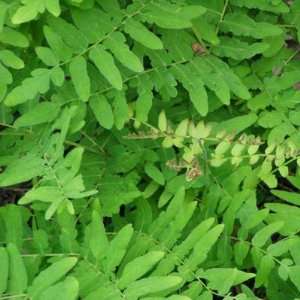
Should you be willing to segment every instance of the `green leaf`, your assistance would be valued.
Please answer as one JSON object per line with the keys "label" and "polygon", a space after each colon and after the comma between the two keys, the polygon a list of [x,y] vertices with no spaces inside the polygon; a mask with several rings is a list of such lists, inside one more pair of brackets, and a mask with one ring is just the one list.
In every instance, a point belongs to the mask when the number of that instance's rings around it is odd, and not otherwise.
{"label": "green leaf", "polygon": [[7,247],[7,251],[9,256],[9,278],[8,287],[7,291],[11,294],[20,294],[26,290],[28,281],[28,277],[25,265],[23,260],[19,251],[15,245],[10,243]]}
{"label": "green leaf", "polygon": [[269,209],[265,208],[257,211],[251,215],[251,217],[249,216],[243,224],[247,230],[249,230],[260,224],[268,215],[269,213]]}
{"label": "green leaf", "polygon": [[124,93],[118,92],[117,92],[114,98],[113,103],[113,111],[114,121],[115,125],[118,130],[122,129],[129,118],[129,107],[128,107]]}
{"label": "green leaf", "polygon": [[257,22],[245,14],[239,13],[231,13],[226,15],[220,27],[222,31],[235,33],[233,34],[243,36],[248,36],[260,39],[271,36],[276,36],[282,34],[282,29],[278,26],[271,24],[267,22]]}
{"label": "green leaf", "polygon": [[178,213],[182,208],[182,205],[184,202],[186,194],[185,186],[181,185],[175,187],[174,192],[173,190],[170,197],[174,196],[173,197],[170,202],[166,211],[166,214],[161,215],[161,216],[158,220],[158,221],[162,219],[164,219],[163,220],[162,224],[157,224],[153,223],[157,226],[158,225],[164,225],[166,226]]}
{"label": "green leaf", "polygon": [[98,261],[102,259],[106,254],[107,249],[109,245],[106,235],[104,226],[102,222],[102,220],[99,214],[99,213],[94,210],[92,213],[92,219],[90,224],[86,228],[85,236],[86,242],[90,250],[93,255]]}
{"label": "green leaf", "polygon": [[292,71],[285,72],[280,76],[266,77],[265,82],[266,89],[273,95],[279,92],[289,88],[298,82],[298,78],[300,74],[300,70],[294,70]]}
{"label": "green leaf", "polygon": [[281,176],[283,177],[287,177],[289,173],[289,170],[287,166],[280,166],[278,170]]}
{"label": "green leaf", "polygon": [[[112,175],[108,174],[102,181],[101,194],[101,202],[103,210],[103,215],[107,216],[111,216],[114,214],[119,213],[120,207],[121,205],[129,203],[133,201],[137,198],[141,196],[141,193],[137,186],[137,180],[135,172],[126,176]],[[127,156],[121,156],[118,161],[122,164],[127,163]],[[111,184],[112,181],[115,184]]]}
{"label": "green leaf", "polygon": [[28,289],[28,294],[34,299],[39,299],[38,297],[49,287],[58,281],[73,268],[76,264],[78,260],[77,258],[73,257],[66,257],[68,258],[63,258],[54,263],[44,270],[39,273],[34,279],[31,286]]}
{"label": "green leaf", "polygon": [[110,243],[109,248],[108,246],[107,253],[110,254],[106,256],[105,266],[106,270],[110,272],[115,271],[115,268],[118,267],[127,251],[127,248],[132,237],[133,233],[133,229],[131,224],[127,224],[129,225],[124,226],[117,234]]}
{"label": "green leaf", "polygon": [[15,24],[19,24],[27,22],[33,20],[37,16],[39,12],[44,12],[44,5],[43,1],[33,0],[23,0],[24,6],[21,6],[15,13],[12,18],[12,22]]}
{"label": "green leaf", "polygon": [[9,70],[5,67],[0,63],[0,84],[7,85],[12,83],[13,81],[12,74],[8,71]]}
{"label": "green leaf", "polygon": [[48,203],[51,203],[59,200],[63,200],[64,199],[62,193],[57,187],[58,186],[42,186],[30,190],[20,199],[18,203],[22,205],[25,205],[31,203],[35,201],[40,201]]}
{"label": "green leaf", "polygon": [[[52,16],[47,17],[47,22],[52,29],[55,33],[57,35],[62,39],[65,44],[69,47],[71,51],[79,55],[81,55],[87,51],[88,47],[88,40],[85,35],[74,26],[74,25],[63,18],[56,18]],[[52,36],[53,38],[53,33]],[[56,40],[57,42],[57,37]]]}
{"label": "green leaf", "polygon": [[278,197],[283,200],[296,205],[300,205],[300,194],[298,193],[285,191],[277,190],[271,190],[272,194]]}
{"label": "green leaf", "polygon": [[256,122],[257,118],[256,114],[252,113],[249,114],[240,116],[224,121],[217,125],[216,130],[217,131],[224,130],[228,133],[232,133],[237,134],[243,131],[247,128],[249,127]]}
{"label": "green leaf", "polygon": [[130,284],[125,291],[125,297],[129,299],[134,300],[140,299],[140,297],[145,296],[151,294],[153,294],[174,288],[180,285],[182,281],[182,278],[178,276],[169,276],[161,277],[157,276],[159,277],[151,277],[139,280]]}
{"label": "green leaf", "polygon": [[145,88],[139,92],[139,96],[136,102],[136,107],[135,105],[136,113],[136,119],[141,122],[147,122],[149,112],[152,106],[153,95],[152,91]]}
{"label": "green leaf", "polygon": [[220,44],[212,48],[213,53],[221,57],[228,57],[233,59],[238,60],[248,59],[258,54],[262,53],[268,49],[269,45],[263,42],[250,44],[241,41],[237,39],[233,38],[222,37],[221,39],[220,37]]}
{"label": "green leaf", "polygon": [[99,3],[104,10],[108,12],[112,10],[118,11],[119,9],[120,11],[120,4],[118,0],[105,0],[103,1],[99,1]]}
{"label": "green leaf", "polygon": [[255,287],[258,288],[267,283],[270,276],[270,274],[275,266],[275,263],[272,256],[270,255],[265,255],[261,260],[259,265],[258,270],[255,281]]}
{"label": "green leaf", "polygon": [[80,99],[84,101],[88,101],[90,94],[91,85],[89,76],[87,70],[87,63],[85,59],[81,56],[77,56],[76,58],[72,59],[72,60],[69,66],[70,73],[73,84],[76,91]]}
{"label": "green leaf", "polygon": [[24,214],[24,210],[19,207],[15,205],[7,205],[1,210],[0,211],[0,215],[2,218],[4,227],[3,228],[5,232],[5,241],[7,244],[11,243],[15,245],[18,249],[22,249],[22,246],[24,242],[24,238],[25,228],[24,223],[25,219]]}
{"label": "green leaf", "polygon": [[209,281],[208,287],[217,290],[220,294],[224,295],[229,292],[230,288],[233,286],[241,284],[243,282],[255,277],[255,274],[251,273],[247,273],[242,271],[240,271],[235,268],[213,268],[205,271],[199,276]]}
{"label": "green leaf", "polygon": [[283,227],[284,223],[285,222],[279,221],[270,224],[261,229],[262,230],[257,231],[253,238],[252,238],[251,242],[254,246],[259,247],[263,247],[267,241],[273,234],[277,232]]}
{"label": "green leaf", "polygon": [[134,53],[135,52],[130,51],[128,46],[127,46],[125,37],[120,32],[116,32],[110,36],[105,42],[105,46],[112,52],[116,59],[120,61],[124,66],[131,70],[135,72],[142,72],[144,69],[142,64],[140,60]]}
{"label": "green leaf", "polygon": [[289,20],[291,24],[295,25],[297,32],[297,36],[298,42],[300,39],[300,30],[299,15],[298,17],[299,11],[299,1],[294,1],[291,6],[290,12],[288,21]]}
{"label": "green leaf", "polygon": [[145,166],[145,170],[146,174],[156,182],[161,185],[164,185],[165,179],[163,175],[159,169],[152,163],[147,163]]}
{"label": "green leaf", "polygon": [[23,81],[21,85],[14,88],[7,96],[4,103],[8,106],[14,106],[25,102],[36,97],[40,93],[45,93],[49,90],[50,86],[50,77],[51,71],[43,68],[39,68],[32,71],[31,73],[32,77],[27,78]]}
{"label": "green leaf", "polygon": [[91,51],[90,49],[89,56],[90,58],[94,63],[100,72],[109,82],[112,86],[118,90],[121,90],[123,85],[122,80],[121,74],[120,73],[114,62],[112,55],[101,46],[100,45],[96,47],[94,47]]}
{"label": "green leaf", "polygon": [[237,6],[240,7],[246,7],[250,9],[259,9],[263,11],[267,11],[275,13],[285,13],[289,12],[289,9],[287,5],[282,1],[278,1],[258,0],[248,1],[246,0],[232,0],[232,4]]}
{"label": "green leaf", "polygon": [[199,113],[200,115],[205,116],[208,112],[208,97],[206,91],[204,87],[204,84],[201,78],[197,76],[198,77],[193,77],[189,76],[189,75],[191,71],[190,69],[184,66],[178,65],[173,68],[174,73],[177,78],[181,81],[184,87],[188,90],[190,97],[191,100],[195,108]]}
{"label": "green leaf", "polygon": [[238,241],[234,246],[234,256],[236,263],[240,266],[242,266],[244,261],[248,254],[250,248],[250,244],[248,242],[244,241]]}
{"label": "green leaf", "polygon": [[17,56],[12,51],[8,50],[1,50],[0,53],[0,61],[2,61],[2,63],[8,67],[10,67],[16,69],[21,69],[24,67],[24,63],[22,59],[21,59]]}
{"label": "green leaf", "polygon": [[152,3],[148,6],[149,13],[145,14],[148,20],[155,23],[160,27],[170,29],[182,29],[192,27],[191,20],[205,13],[206,9],[199,5],[194,5],[186,6],[179,8],[177,6],[167,2],[158,2]]}
{"label": "green leaf", "polygon": [[59,0],[45,0],[45,6],[48,11],[53,15],[57,17],[60,15],[61,11],[60,7]]}
{"label": "green leaf", "polygon": [[292,186],[298,189],[300,189],[300,177],[298,176],[288,176],[288,178],[287,178],[290,183],[292,184]]}
{"label": "green leaf", "polygon": [[[8,166],[4,172],[0,174],[0,187],[8,186],[17,184],[28,181],[37,176],[39,176],[43,173],[44,169],[44,162],[41,158],[37,157],[33,154],[29,154],[19,159],[14,159]],[[23,171],[26,169],[26,172]]]}
{"label": "green leaf", "polygon": [[278,145],[283,142],[286,136],[288,135],[292,135],[295,131],[295,127],[289,122],[282,122],[281,124],[273,128],[270,132],[268,136],[268,144],[273,144]]}
{"label": "green leaf", "polygon": [[295,125],[300,126],[300,120],[299,122],[300,115],[300,111],[291,111],[289,114],[289,120]]}
{"label": "green leaf", "polygon": [[87,297],[85,297],[85,300],[111,300],[109,299],[118,300],[122,300],[122,294],[120,294],[120,290],[119,290],[114,286],[106,284],[108,285],[104,286],[106,285],[103,285],[97,289],[87,295]]}
{"label": "green leaf", "polygon": [[65,61],[71,58],[72,54],[72,52],[71,48],[67,46],[60,36],[50,27],[45,25],[43,28],[43,32],[48,44],[55,54],[60,61]]}
{"label": "green leaf", "polygon": [[294,285],[297,287],[298,291],[300,291],[300,276],[299,278],[300,267],[298,264],[297,266],[293,266],[289,267],[289,276]]}
{"label": "green leaf", "polygon": [[29,42],[27,38],[24,34],[13,29],[8,27],[4,27],[2,31],[0,31],[0,40],[2,43],[17,47],[24,48],[28,47],[29,46]]}
{"label": "green leaf", "polygon": [[179,137],[185,137],[188,133],[189,120],[187,119],[185,119],[181,121],[178,125],[175,131],[175,135]]}
{"label": "green leaf", "polygon": [[278,54],[278,53],[284,46],[284,41],[285,43],[284,37],[284,33],[281,34],[277,36],[273,36],[264,38],[263,41],[269,45],[269,47],[263,54],[264,57],[273,57]]}
{"label": "green leaf", "polygon": [[198,225],[191,231],[186,239],[182,243],[175,247],[172,253],[167,254],[167,256],[161,260],[152,275],[165,275],[170,273],[174,269],[178,262],[178,260],[183,260],[195,246],[200,239],[204,236],[211,227],[215,221],[213,218],[209,218]]}
{"label": "green leaf", "polygon": [[58,105],[50,102],[41,102],[43,103],[39,103],[33,107],[34,108],[30,110],[17,119],[14,124],[17,127],[24,127],[31,126],[39,124],[46,123],[53,121],[57,116],[59,112],[59,108],[60,109]]}
{"label": "green leaf", "polygon": [[198,265],[205,261],[209,252],[213,246],[216,242],[223,231],[224,227],[225,226],[221,224],[216,226],[207,232],[202,236],[201,236],[199,240],[194,247],[193,250],[192,254],[188,257],[180,269],[183,272],[189,273],[194,270],[196,270]]}
{"label": "green leaf", "polygon": [[275,175],[270,173],[268,174],[264,174],[260,176],[260,177],[269,188],[276,188],[278,183],[278,181]]}
{"label": "green leaf", "polygon": [[203,57],[204,62],[210,66],[214,72],[218,74],[225,82],[233,93],[237,96],[243,99],[249,99],[251,96],[247,88],[241,80],[226,63],[214,56],[206,56],[208,57]]}
{"label": "green leaf", "polygon": [[[193,66],[196,70],[197,73],[208,88],[214,92],[221,101],[221,102],[229,106],[230,102],[230,85],[235,81],[239,85],[238,81],[234,74],[228,75],[229,74],[224,75],[220,70],[214,67],[209,61],[205,61],[202,59],[196,59],[193,64]],[[230,79],[230,84],[226,82],[228,77],[232,77]]]}
{"label": "green leaf", "polygon": [[164,110],[160,112],[158,119],[158,127],[160,131],[165,132],[167,129],[167,118]]}
{"label": "green leaf", "polygon": [[265,128],[272,128],[280,124],[283,120],[283,116],[280,112],[276,111],[264,111],[262,114],[261,112],[258,122],[259,125]]}
{"label": "green leaf", "polygon": [[154,34],[150,31],[142,24],[132,19],[129,19],[125,24],[124,28],[125,32],[129,34],[132,38],[146,47],[155,50],[163,49],[163,45],[160,39]]}
{"label": "green leaf", "polygon": [[74,300],[78,299],[79,287],[79,283],[76,278],[69,276],[62,282],[60,282],[54,285],[49,287],[43,291],[42,292],[38,298],[38,299],[43,300],[63,299],[68,300]]}
{"label": "green leaf", "polygon": [[0,277],[0,294],[4,294],[7,288],[8,283],[9,267],[9,257],[6,249],[2,247],[0,249],[0,270],[1,268]]}
{"label": "green leaf", "polygon": [[89,104],[96,118],[100,125],[107,129],[111,129],[114,123],[114,119],[113,112],[111,106],[105,97],[101,95],[95,95],[95,96],[90,97]]}
{"label": "green leaf", "polygon": [[136,258],[130,262],[126,264],[122,272],[122,274],[118,282],[118,288],[123,289],[141,277],[148,272],[162,259],[165,254],[164,252],[158,251],[152,251],[142,256]]}
{"label": "green leaf", "polygon": [[48,66],[56,66],[59,62],[58,58],[56,56],[50,48],[44,47],[38,47],[36,48],[35,49],[36,53],[38,57],[39,57],[42,62]]}
{"label": "green leaf", "polygon": [[9,6],[7,3],[3,2],[1,2],[0,5],[0,33],[3,29],[3,28],[5,21],[7,13]]}
{"label": "green leaf", "polygon": [[[108,37],[115,32],[114,27],[114,22],[111,22],[110,13],[112,12],[107,13],[95,7],[94,9],[72,9],[72,18],[76,26],[84,35],[88,40],[90,44],[98,43],[100,41],[106,41],[105,35],[109,33]],[[102,5],[103,1],[99,2],[98,0],[98,4]],[[87,4],[87,6],[91,6],[91,4]],[[79,6],[75,4],[74,6]],[[93,30],[90,29],[93,28]]]}
{"label": "green leaf", "polygon": [[220,41],[216,33],[215,27],[204,19],[206,18],[201,17],[192,21],[193,26],[193,30],[201,43],[202,38],[203,39],[209,42],[213,45],[215,45],[219,44]]}
{"label": "green leaf", "polygon": [[274,243],[269,246],[268,245],[267,251],[270,255],[275,256],[280,256],[289,251],[290,246],[291,242],[289,239],[283,239],[276,242]]}
{"label": "green leaf", "polygon": [[50,77],[55,86],[61,87],[63,84],[65,79],[65,75],[64,72],[61,67],[57,66],[53,68],[52,67]]}
{"label": "green leaf", "polygon": [[[191,298],[186,296],[180,295],[174,295],[167,298],[169,300],[191,300]],[[145,298],[145,300],[152,300],[150,299],[154,300],[156,298],[152,299],[154,298]]]}

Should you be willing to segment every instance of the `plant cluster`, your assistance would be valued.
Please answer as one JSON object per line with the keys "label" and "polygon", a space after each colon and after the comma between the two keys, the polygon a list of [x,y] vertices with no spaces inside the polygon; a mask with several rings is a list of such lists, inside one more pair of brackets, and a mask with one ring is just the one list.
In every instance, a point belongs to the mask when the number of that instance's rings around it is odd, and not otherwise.
{"label": "plant cluster", "polygon": [[47,300],[61,299],[68,300],[216,300],[295,300],[300,299],[300,56],[300,0],[0,0],[0,227],[0,299]]}

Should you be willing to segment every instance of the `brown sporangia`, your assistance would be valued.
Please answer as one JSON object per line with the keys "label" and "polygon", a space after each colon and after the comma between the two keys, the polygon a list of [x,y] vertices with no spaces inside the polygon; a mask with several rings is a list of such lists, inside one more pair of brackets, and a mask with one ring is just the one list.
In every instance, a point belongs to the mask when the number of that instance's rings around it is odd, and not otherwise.
{"label": "brown sporangia", "polygon": [[293,85],[295,86],[293,86],[295,90],[300,90],[300,82],[298,82]]}
{"label": "brown sporangia", "polygon": [[202,172],[199,163],[200,162],[196,159],[195,158],[192,162],[191,166],[187,168],[186,174],[185,174],[187,182],[188,181],[192,181],[196,179],[202,175]]}
{"label": "brown sporangia", "polygon": [[197,55],[201,55],[205,53],[206,53],[206,51],[205,47],[203,47],[200,43],[196,42],[192,44],[192,48],[193,52]]}
{"label": "brown sporangia", "polygon": [[275,76],[280,76],[282,74],[283,70],[283,68],[281,67],[274,67],[272,70],[272,74]]}
{"label": "brown sporangia", "polygon": [[170,160],[166,162],[166,166],[171,169],[177,172],[182,171],[180,170],[186,169],[185,176],[187,181],[191,181],[196,179],[203,174],[201,170],[200,165],[198,159],[195,158],[191,163],[185,162],[187,161],[181,160],[177,161],[176,159]]}

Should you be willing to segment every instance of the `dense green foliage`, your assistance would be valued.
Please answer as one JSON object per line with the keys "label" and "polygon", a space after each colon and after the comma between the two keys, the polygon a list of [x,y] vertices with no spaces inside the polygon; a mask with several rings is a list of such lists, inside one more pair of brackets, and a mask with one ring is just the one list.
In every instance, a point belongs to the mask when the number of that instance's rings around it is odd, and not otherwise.
{"label": "dense green foliage", "polygon": [[0,0],[0,291],[0,299],[62,300],[158,300],[162,299],[177,300],[252,300],[256,299],[287,300],[300,299],[300,59],[300,0]]}

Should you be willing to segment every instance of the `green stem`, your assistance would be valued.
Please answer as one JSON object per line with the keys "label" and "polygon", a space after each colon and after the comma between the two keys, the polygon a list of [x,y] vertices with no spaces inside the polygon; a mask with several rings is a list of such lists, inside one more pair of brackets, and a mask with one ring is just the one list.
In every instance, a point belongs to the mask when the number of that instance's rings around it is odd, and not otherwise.
{"label": "green stem", "polygon": [[225,0],[227,1],[225,3],[223,9],[221,13],[220,19],[217,26],[216,30],[216,34],[218,34],[220,25],[223,21],[225,16],[226,12],[229,2],[229,0]]}
{"label": "green stem", "polygon": [[25,296],[27,300],[28,299],[28,295],[26,294],[18,294],[16,295],[9,295],[5,296],[5,295],[0,297],[0,300],[8,299],[12,299],[21,298],[22,296],[23,300]]}

